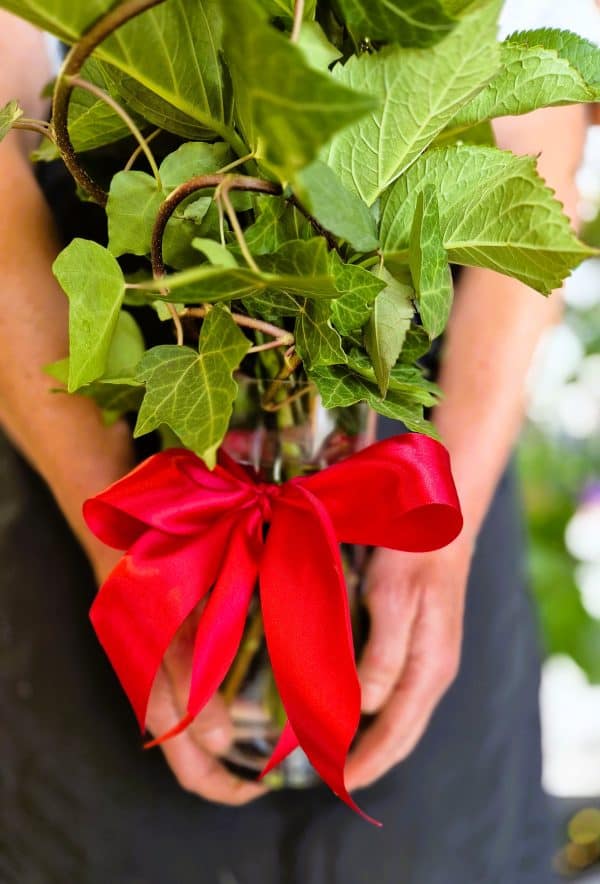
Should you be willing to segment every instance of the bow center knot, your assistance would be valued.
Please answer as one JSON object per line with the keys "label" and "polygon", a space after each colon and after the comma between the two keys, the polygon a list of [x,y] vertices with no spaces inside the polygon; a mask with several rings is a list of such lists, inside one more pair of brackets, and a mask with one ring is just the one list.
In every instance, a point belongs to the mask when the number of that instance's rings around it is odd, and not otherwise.
{"label": "bow center knot", "polygon": [[257,488],[257,503],[260,508],[261,514],[264,522],[271,522],[272,518],[272,506],[273,502],[279,495],[281,490],[280,486],[274,484],[262,483]]}

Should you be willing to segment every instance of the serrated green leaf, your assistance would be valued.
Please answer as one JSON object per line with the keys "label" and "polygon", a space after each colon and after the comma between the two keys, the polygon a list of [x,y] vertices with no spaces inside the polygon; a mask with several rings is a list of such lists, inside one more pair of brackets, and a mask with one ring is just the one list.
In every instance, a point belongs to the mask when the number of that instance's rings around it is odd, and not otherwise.
{"label": "serrated green leaf", "polygon": [[301,307],[295,326],[296,348],[307,370],[318,366],[345,363],[346,358],[342,345],[341,337],[331,324],[331,306],[330,302],[306,300]]}
{"label": "serrated green leaf", "polygon": [[412,290],[395,279],[385,268],[381,268],[377,273],[385,284],[385,288],[377,295],[369,322],[365,332],[365,345],[372,362],[374,375],[381,394],[385,398],[388,388],[391,369],[397,361],[414,314],[411,298],[413,294]]}
{"label": "serrated green leaf", "polygon": [[[502,68],[493,81],[454,117],[449,124],[449,130],[460,130],[499,116],[523,114],[544,107],[594,101],[598,96],[589,88],[580,74],[567,60],[559,56],[556,51],[535,46],[530,47],[509,41],[501,45],[501,56]],[[600,67],[600,50],[596,50],[598,59]]]}
{"label": "serrated green leaf", "polygon": [[72,392],[102,376],[105,370],[110,346],[118,320],[125,292],[125,281],[121,270],[114,257],[97,243],[76,238],[56,259],[53,269],[56,277],[69,299],[70,370],[68,388]]}
{"label": "serrated green leaf", "polygon": [[577,34],[567,30],[543,28],[533,30],[516,32],[510,35],[506,42],[512,44],[532,47],[539,46],[556,52],[560,58],[565,59],[580,75],[586,84],[596,94],[596,99],[600,98],[600,49],[597,45]]}
{"label": "serrated green leaf", "polygon": [[399,394],[388,392],[387,398],[382,397],[376,385],[359,376],[346,366],[322,366],[311,371],[310,376],[315,383],[321,395],[323,404],[326,408],[346,407],[365,400],[374,410],[383,415],[400,421],[410,430],[436,437],[437,434],[432,424],[423,417],[423,406],[414,402],[408,402]]}
{"label": "serrated green leaf", "polygon": [[211,310],[202,325],[198,353],[189,347],[167,346],[155,347],[145,354],[138,371],[138,378],[146,384],[146,393],[138,417],[135,433],[137,437],[166,425],[180,438],[184,445],[197,453],[211,469],[216,464],[216,452],[227,430],[238,386],[232,376],[252,344],[239,329],[227,309],[219,305]]}
{"label": "serrated green leaf", "polygon": [[0,142],[4,139],[16,121],[17,121],[23,116],[23,112],[18,103],[19,102],[13,100],[8,102],[0,111]]}
{"label": "serrated green leaf", "polygon": [[337,330],[342,334],[349,334],[354,331],[360,330],[369,320],[375,299],[379,293],[385,286],[385,282],[373,274],[358,266],[345,264],[335,266],[336,283],[339,289],[346,292],[332,302],[332,320]]}
{"label": "serrated green leaf", "polygon": [[416,208],[410,235],[410,267],[422,323],[432,339],[440,335],[446,327],[452,304],[453,292],[453,282],[440,228],[439,212],[436,194],[432,188],[425,188],[417,197]]}
{"label": "serrated green leaf", "polygon": [[256,198],[256,209],[258,216],[255,222],[247,228],[244,235],[249,249],[254,256],[259,256],[277,251],[285,242],[295,239],[309,239],[313,237],[313,231],[309,222],[293,207],[283,198],[265,196]]}
{"label": "serrated green leaf", "polygon": [[364,40],[392,42],[407,46],[426,47],[441,40],[456,24],[456,19],[449,13],[443,0],[365,0],[337,0],[344,21],[357,44]]}
{"label": "serrated green leaf", "polygon": [[441,233],[449,261],[460,264],[487,267],[516,278],[546,295],[559,286],[570,271],[595,252],[576,238],[559,203],[537,173],[534,159],[490,148],[465,145],[432,150],[419,160],[393,187],[384,199],[381,224],[381,242],[388,266],[408,264],[410,233],[418,195],[425,188],[432,187],[438,195]]}
{"label": "serrated green leaf", "polygon": [[329,74],[316,72],[306,62],[301,50],[290,42],[288,37],[265,22],[259,10],[251,0],[223,0],[223,11],[226,22],[224,47],[236,98],[236,112],[247,141],[261,161],[284,181],[292,179],[298,170],[312,161],[320,148],[333,133],[359,118],[374,107],[374,101],[369,95],[359,94],[335,82]]}
{"label": "serrated green leaf", "polygon": [[336,174],[331,168],[321,161],[316,161],[299,172],[295,188],[303,205],[317,219],[324,229],[347,241],[357,251],[367,252],[378,248],[378,240],[375,219],[363,201],[356,193],[345,188]]}
{"label": "serrated green leaf", "polygon": [[333,75],[337,82],[359,90],[368,88],[381,102],[378,110],[336,135],[322,154],[346,188],[355,192],[369,205],[412,164],[455,115],[498,71],[499,57],[495,36],[499,4],[495,3],[469,16],[444,40],[432,49],[422,50],[389,47],[377,53],[353,57],[345,64],[334,68]]}

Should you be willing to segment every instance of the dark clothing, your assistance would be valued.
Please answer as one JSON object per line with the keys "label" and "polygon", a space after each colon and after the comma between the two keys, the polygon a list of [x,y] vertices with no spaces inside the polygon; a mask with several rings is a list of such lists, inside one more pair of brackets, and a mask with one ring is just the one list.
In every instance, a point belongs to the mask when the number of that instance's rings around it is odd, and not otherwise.
{"label": "dark clothing", "polygon": [[364,884],[546,884],[550,880],[546,806],[540,787],[539,723],[537,710],[538,662],[535,625],[524,585],[521,556],[522,533],[512,476],[504,477],[479,541],[469,590],[463,658],[459,678],[441,704],[424,739],[409,759],[359,797],[363,808],[386,823],[380,831],[361,821],[324,789],[274,794],[241,810],[210,805],[179,789],[158,750],[143,753],[131,710],[92,632],[87,614],[95,589],[89,567],[42,482],[2,438],[0,442],[0,709],[0,881],[4,884]]}

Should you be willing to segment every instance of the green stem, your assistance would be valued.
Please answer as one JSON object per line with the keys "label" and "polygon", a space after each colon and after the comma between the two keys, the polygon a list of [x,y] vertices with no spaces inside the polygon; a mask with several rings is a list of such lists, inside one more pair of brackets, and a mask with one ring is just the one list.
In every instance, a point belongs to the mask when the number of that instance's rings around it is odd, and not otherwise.
{"label": "green stem", "polygon": [[107,203],[107,194],[90,176],[87,171],[79,162],[69,134],[68,125],[69,106],[74,86],[73,79],[78,77],[85,63],[97,47],[111,34],[123,25],[145,11],[161,4],[166,0],[125,0],[95,22],[72,48],[65,60],[57,78],[53,99],[52,123],[56,144],[64,162],[75,181],[96,201],[103,206]]}
{"label": "green stem", "polygon": [[305,5],[305,0],[295,0],[294,13],[294,18],[292,31],[290,37],[291,42],[294,43],[298,42],[302,25]]}

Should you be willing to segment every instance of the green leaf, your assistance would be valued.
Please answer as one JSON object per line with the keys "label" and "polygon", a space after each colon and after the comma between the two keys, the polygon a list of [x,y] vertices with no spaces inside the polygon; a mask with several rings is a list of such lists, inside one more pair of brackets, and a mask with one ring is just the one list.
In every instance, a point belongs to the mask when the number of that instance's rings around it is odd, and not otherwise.
{"label": "green leaf", "polygon": [[595,94],[596,100],[600,99],[600,48],[595,44],[572,32],[558,29],[543,28],[534,30],[517,32],[509,36],[506,42],[510,44],[526,46],[533,48],[537,46],[556,52],[559,57],[567,61],[580,75],[586,84]]}
{"label": "green leaf", "polygon": [[135,432],[136,437],[157,429],[164,424],[177,434],[184,445],[197,453],[211,469],[216,464],[216,452],[227,430],[238,386],[232,376],[251,345],[249,341],[236,325],[226,307],[218,306],[211,310],[202,325],[198,352],[188,347],[166,345],[153,348],[145,354],[138,371],[138,378],[146,384],[146,393],[139,414]]}
{"label": "green leaf", "polygon": [[297,45],[302,52],[308,65],[313,69],[323,71],[340,58],[342,54],[328,39],[321,26],[316,21],[305,21],[301,28]]}
{"label": "green leaf", "polygon": [[367,207],[354,191],[346,190],[336,173],[323,162],[316,161],[299,172],[297,179],[297,189],[301,202],[326,230],[345,240],[356,250],[367,252],[378,248],[378,241],[375,220]]}
{"label": "green leaf", "polygon": [[159,209],[165,197],[165,192],[158,188],[156,180],[152,176],[140,171],[126,171],[118,173],[112,178],[106,210],[108,220],[109,250],[116,257],[129,253],[135,255],[143,256],[149,254],[153,229]]}
{"label": "green leaf", "polygon": [[372,362],[375,378],[382,396],[386,395],[389,384],[390,373],[399,356],[414,313],[411,300],[412,290],[393,278],[384,267],[378,272],[386,286],[376,297],[371,317],[365,333],[365,345]]}
{"label": "green leaf", "polygon": [[326,408],[346,407],[365,400],[374,410],[383,415],[400,421],[411,431],[423,433],[436,437],[436,432],[432,424],[423,417],[423,405],[403,399],[402,394],[388,393],[387,397],[382,397],[376,385],[359,376],[346,366],[322,366],[311,371],[310,376],[315,383],[321,395],[323,404]]}
{"label": "green leaf", "polygon": [[[393,401],[398,402],[401,396],[407,404],[418,405],[429,408],[433,407],[438,403],[441,393],[440,388],[435,384],[425,379],[420,368],[415,366],[398,363],[391,368],[388,380],[389,395]],[[355,348],[348,355],[348,366],[354,371],[372,384],[376,382],[376,375],[369,356],[365,353]]]}
{"label": "green leaf", "polygon": [[355,265],[341,264],[335,267],[336,282],[338,289],[346,292],[332,302],[332,318],[334,326],[342,334],[348,334],[363,328],[371,315],[375,299],[379,293],[385,286],[385,282],[373,274]]}
{"label": "green leaf", "polygon": [[331,324],[331,303],[322,301],[306,300],[302,306],[295,326],[296,348],[307,370],[321,365],[340,364],[345,363],[346,358],[342,345],[341,337]]}
{"label": "green leaf", "polygon": [[197,237],[193,240],[192,244],[194,248],[204,254],[208,261],[213,265],[224,267],[237,267],[236,259],[226,247],[210,239],[202,238]]}
{"label": "green leaf", "polygon": [[226,22],[224,46],[236,98],[236,113],[249,145],[263,163],[284,181],[292,179],[297,171],[314,159],[319,149],[333,133],[359,118],[375,106],[371,96],[356,93],[335,82],[328,73],[320,74],[307,64],[301,50],[290,42],[288,37],[266,23],[255,4],[249,0],[222,0]]}
{"label": "green leaf", "polygon": [[498,70],[499,58],[495,35],[499,4],[495,3],[465,19],[452,34],[432,49],[424,50],[389,47],[377,53],[353,57],[345,64],[334,68],[333,77],[342,84],[359,90],[368,88],[381,102],[379,109],[334,137],[323,154],[346,188],[359,194],[368,205],[373,204],[379,195],[412,164],[455,115],[460,108],[482,89]]}
{"label": "green leaf", "polygon": [[108,11],[114,4],[113,0],[91,0],[85,3],[75,3],[71,0],[1,0],[0,7],[35,24],[41,29],[54,34],[68,43],[73,42],[99,18]]}
{"label": "green leaf", "polygon": [[418,303],[419,312],[423,326],[432,339],[439,336],[445,328],[449,317],[453,295],[453,282],[440,228],[439,210],[436,194],[433,189],[427,188],[419,193],[410,236],[410,267]]}
{"label": "green leaf", "polygon": [[76,238],[58,257],[53,268],[56,277],[69,299],[70,305],[69,331],[70,339],[70,365],[68,389],[72,392],[102,376],[105,370],[110,346],[118,320],[125,292],[125,281],[121,270],[114,257],[97,243]]}
{"label": "green leaf", "polygon": [[534,158],[520,157],[492,148],[463,145],[429,151],[397,182],[383,201],[381,228],[382,247],[391,270],[408,263],[410,234],[418,196],[423,189],[431,187],[444,198],[439,200],[440,226],[444,246],[452,263],[488,267],[517,279],[546,295],[559,286],[570,271],[596,252],[581,243],[573,233],[559,203],[537,173]]}
{"label": "green leaf", "polygon": [[277,251],[287,240],[300,239],[308,239],[313,237],[313,231],[309,222],[293,207],[283,198],[267,196],[261,196],[256,199],[256,209],[258,216],[256,220],[245,232],[245,239],[251,252],[255,257]]}
{"label": "green leaf", "polygon": [[[555,50],[515,43],[510,40],[501,46],[502,69],[490,84],[465,107],[461,109],[449,125],[450,130],[460,130],[499,116],[525,114],[538,108],[598,100],[599,92],[594,92],[586,83],[578,71],[565,58],[561,58]],[[598,63],[600,67],[600,50],[596,49]]]}
{"label": "green leaf", "polygon": [[23,112],[18,103],[19,102],[13,100],[7,103],[0,111],[0,142],[4,139],[11,129],[15,122],[19,120],[23,116]]}
{"label": "green leaf", "polygon": [[338,283],[332,261],[324,239],[319,237],[308,241],[296,240],[285,243],[276,253],[258,257],[259,271],[255,271],[247,266],[227,267],[203,264],[191,267],[176,274],[169,275],[160,280],[151,279],[138,284],[153,297],[150,293],[169,289],[169,300],[182,303],[214,303],[219,301],[241,299],[271,290],[288,294],[314,298],[334,298],[343,293],[340,289],[345,279]]}
{"label": "green leaf", "polygon": [[412,325],[408,331],[399,358],[401,364],[412,364],[427,354],[431,347],[431,343],[428,333],[420,326],[416,325]]}
{"label": "green leaf", "polygon": [[[131,135],[130,129],[107,103],[84,89],[76,88],[73,92],[69,107],[68,125],[70,137],[76,152],[85,152],[111,143]],[[96,85],[110,95],[115,73],[110,74],[108,66],[91,57],[86,63],[81,74],[83,79]],[[143,129],[143,121],[128,109],[131,116]]]}
{"label": "green leaf", "polygon": [[[295,9],[295,0],[259,0],[260,5],[271,18],[280,18],[289,20],[293,20]],[[310,19],[314,17],[316,6],[316,0],[306,0],[303,16],[304,20]]]}
{"label": "green leaf", "polygon": [[[153,228],[162,203],[172,191],[192,177],[214,172],[230,158],[229,148],[221,142],[213,145],[201,143],[188,143],[183,145],[164,159],[160,167],[161,189],[152,176],[140,171],[119,172],[112,179],[106,211],[108,219],[109,249],[117,257],[124,254],[146,255],[150,253]],[[194,219],[194,207],[198,197],[190,196],[190,203],[182,203],[169,220],[164,237],[164,255],[166,264],[178,268],[196,260],[194,255],[187,259],[186,253],[199,230]],[[210,208],[210,203],[200,212],[200,224]],[[192,208],[192,216],[186,215],[187,208]]]}
{"label": "green leaf", "polygon": [[428,46],[442,39],[456,24],[456,19],[449,14],[443,0],[368,0],[337,0],[344,21],[357,44],[364,40],[393,42],[408,46]]}

